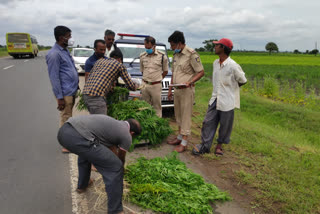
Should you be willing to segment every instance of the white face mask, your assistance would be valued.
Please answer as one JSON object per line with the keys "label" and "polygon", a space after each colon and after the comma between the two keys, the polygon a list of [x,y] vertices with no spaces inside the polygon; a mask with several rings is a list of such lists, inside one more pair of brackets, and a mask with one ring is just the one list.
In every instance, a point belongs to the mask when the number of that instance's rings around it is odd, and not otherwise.
{"label": "white face mask", "polygon": [[73,46],[75,42],[76,41],[72,38],[69,38],[68,41],[68,46]]}

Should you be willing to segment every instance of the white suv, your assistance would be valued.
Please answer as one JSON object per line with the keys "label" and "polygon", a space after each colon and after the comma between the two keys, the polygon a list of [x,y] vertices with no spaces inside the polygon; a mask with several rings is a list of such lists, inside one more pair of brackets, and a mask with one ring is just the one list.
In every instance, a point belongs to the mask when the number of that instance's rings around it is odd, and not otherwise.
{"label": "white suv", "polygon": [[76,70],[77,68],[78,73],[85,73],[85,68],[84,70],[86,60],[91,56],[93,55],[94,51],[93,49],[89,48],[73,48],[71,52],[71,57],[72,55],[75,64]]}

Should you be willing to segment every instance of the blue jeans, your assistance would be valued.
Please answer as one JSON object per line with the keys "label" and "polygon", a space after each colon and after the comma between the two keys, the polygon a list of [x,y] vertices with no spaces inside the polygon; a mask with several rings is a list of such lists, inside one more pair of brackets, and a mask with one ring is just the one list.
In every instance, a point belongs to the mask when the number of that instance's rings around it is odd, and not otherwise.
{"label": "blue jeans", "polygon": [[90,177],[91,169],[91,162],[97,168],[98,172],[102,174],[103,180],[105,184],[105,188],[108,196],[108,213],[112,214],[117,213],[123,211],[122,203],[123,185],[123,163],[110,149],[103,145],[88,140],[83,137],[73,128],[71,124],[65,123],[60,129],[58,133],[58,140],[60,144],[71,152],[78,155],[78,167],[79,171],[78,188],[87,188]]}

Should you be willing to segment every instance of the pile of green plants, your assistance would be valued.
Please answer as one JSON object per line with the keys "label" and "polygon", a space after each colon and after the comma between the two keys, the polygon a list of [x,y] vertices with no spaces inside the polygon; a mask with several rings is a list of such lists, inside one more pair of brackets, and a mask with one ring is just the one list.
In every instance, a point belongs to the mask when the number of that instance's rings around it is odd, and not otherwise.
{"label": "pile of green plants", "polygon": [[167,213],[200,213],[198,214],[214,212],[210,203],[217,201],[227,201],[232,199],[227,193],[221,191],[215,186],[213,184],[205,183],[204,179],[199,175],[194,173],[186,167],[185,163],[181,162],[177,157],[178,152],[174,152],[163,158],[158,157],[150,160],[143,157],[139,158],[136,163],[127,166],[125,177],[129,184],[130,189],[129,194],[129,201],[147,209],[152,209],[153,211]]}
{"label": "pile of green plants", "polygon": [[143,141],[150,143],[151,145],[160,144],[172,131],[168,120],[163,118],[159,118],[156,113],[152,106],[146,102],[141,100],[127,100],[129,101],[115,103],[108,106],[108,115],[118,120],[125,120],[131,118],[138,120],[141,124],[142,132],[139,136],[134,137],[132,143],[131,150],[133,149],[134,145],[138,144]]}
{"label": "pile of green plants", "polygon": [[[127,88],[120,87],[116,87],[112,90],[113,91],[108,93],[107,98],[106,100],[108,105],[109,105],[124,101],[128,99],[129,91]],[[83,98],[83,94],[79,91],[77,94],[77,97],[79,97],[79,100],[76,106],[77,110],[80,111],[87,110],[87,106],[86,106]]]}
{"label": "pile of green plants", "polygon": [[[138,136],[134,137],[132,143],[131,150],[135,147],[133,146],[142,142],[147,142],[152,145],[159,144],[172,132],[172,130],[167,119],[161,118],[157,116],[155,111],[151,105],[144,101],[140,100],[128,100],[129,89],[120,87],[115,87],[112,92],[107,95],[108,112],[108,116],[112,117],[118,120],[125,120],[131,118],[138,120],[140,122],[142,129],[142,133]],[[87,110],[83,97],[83,93],[78,92],[77,96],[80,98],[76,106],[78,111]]]}

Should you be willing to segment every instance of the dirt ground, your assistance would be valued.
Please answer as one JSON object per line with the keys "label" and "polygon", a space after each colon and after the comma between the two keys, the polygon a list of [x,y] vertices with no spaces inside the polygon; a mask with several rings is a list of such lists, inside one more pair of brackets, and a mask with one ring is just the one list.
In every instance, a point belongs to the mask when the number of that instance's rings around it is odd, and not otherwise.
{"label": "dirt ground", "polygon": [[[195,156],[191,154],[192,146],[200,142],[200,136],[195,136],[193,135],[188,145],[188,150],[179,155],[180,160],[186,163],[187,167],[189,168],[194,172],[199,174],[209,183],[216,185],[220,190],[228,192],[232,196],[232,201],[228,202],[214,204],[214,213],[223,214],[237,214],[260,213],[267,213],[262,209],[255,206],[254,199],[255,190],[250,187],[239,182],[235,175],[235,171],[239,170],[239,168],[236,155],[234,154],[225,147],[225,152],[224,156],[217,158],[211,158],[200,156]],[[91,177],[95,179],[94,183],[86,192],[81,194],[80,199],[77,204],[78,210],[82,213],[98,214],[107,213],[107,200],[103,182],[100,174],[93,171]],[[174,146],[169,145],[165,142],[175,137],[175,135],[171,135],[159,145],[155,147],[151,147],[147,145],[135,148],[133,152],[128,153],[126,158],[127,164],[134,161],[141,156],[148,158],[163,157],[170,153],[174,150]],[[145,210],[124,200],[124,209],[125,213],[144,213],[148,214],[153,212],[149,210]],[[170,118],[171,125],[175,126],[175,122],[172,116],[172,112],[168,111],[164,116]],[[76,165],[77,159],[76,155],[71,156],[72,162]],[[73,115],[85,114],[89,113],[75,111]],[[200,133],[200,127],[193,127],[196,133]],[[124,191],[124,199],[128,189],[125,184]]]}
{"label": "dirt ground", "polygon": [[[226,191],[231,195],[232,199],[230,202],[218,203],[214,205],[214,213],[223,214],[237,214],[260,213],[264,213],[263,211],[255,207],[253,198],[254,190],[247,186],[240,183],[235,176],[233,172],[239,170],[237,160],[231,152],[230,153],[226,147],[224,156],[219,158],[211,159],[200,156],[191,155],[192,145],[200,140],[194,137],[188,145],[188,150],[181,154],[179,154],[179,159],[185,163],[192,171],[201,175],[207,182],[216,185],[221,191]],[[94,185],[89,188],[87,192],[82,195],[84,200],[80,203],[86,201],[85,208],[86,212],[82,213],[99,214],[106,213],[107,200],[102,179],[99,173],[95,172],[92,172],[92,176],[95,180]],[[152,147],[147,145],[135,148],[134,151],[127,154],[127,164],[133,162],[138,158],[142,156],[148,158],[163,157],[170,153],[174,150],[174,146],[168,145],[165,140],[163,143],[155,147]],[[124,209],[125,213],[144,213],[148,214],[153,212],[149,210],[145,210],[135,205],[124,200]],[[172,139],[176,135],[172,135],[167,138]],[[124,194],[126,194],[127,190],[126,185],[125,187]],[[79,207],[83,207],[83,204],[79,204]]]}

